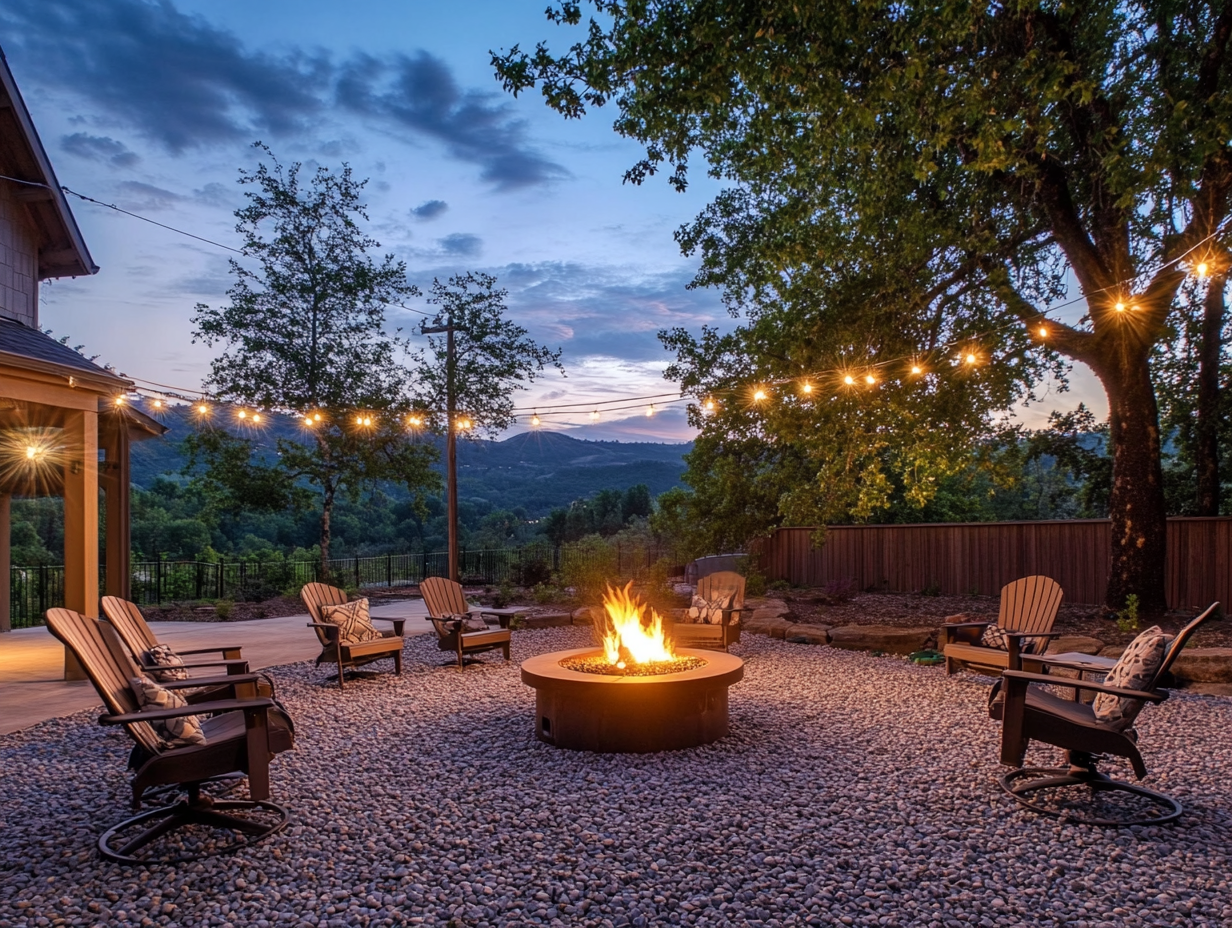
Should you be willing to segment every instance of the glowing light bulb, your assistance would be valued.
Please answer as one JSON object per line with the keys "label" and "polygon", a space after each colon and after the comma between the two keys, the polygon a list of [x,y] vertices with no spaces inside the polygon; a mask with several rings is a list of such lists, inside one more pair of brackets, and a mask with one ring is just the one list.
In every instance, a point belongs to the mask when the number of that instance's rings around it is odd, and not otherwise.
{"label": "glowing light bulb", "polygon": [[241,409],[238,413],[238,418],[242,420],[247,419],[247,412]]}
{"label": "glowing light bulb", "polygon": [[716,408],[713,399],[707,399],[703,407],[708,411],[712,411]]}
{"label": "glowing light bulb", "polygon": [[1119,313],[1124,312],[1126,308],[1124,302],[1118,301],[1115,305],[1115,311]]}
{"label": "glowing light bulb", "polygon": [[977,359],[974,353],[968,353],[965,358],[966,364],[975,364]]}
{"label": "glowing light bulb", "polygon": [[208,413],[208,408],[205,404],[201,404],[196,408],[198,413],[203,415]]}
{"label": "glowing light bulb", "polygon": [[314,420],[309,416],[305,416],[303,419],[303,423],[308,427],[312,427],[314,424]]}
{"label": "glowing light bulb", "polygon": [[918,365],[913,365],[911,368],[911,372],[914,376],[922,373],[922,368]]}
{"label": "glowing light bulb", "polygon": [[155,399],[153,402],[153,406],[156,408],[162,408],[163,404],[160,399]]}
{"label": "glowing light bulb", "polygon": [[26,457],[29,461],[35,459],[39,453],[39,449],[32,445],[28,445],[26,449]]}
{"label": "glowing light bulb", "polygon": [[253,418],[253,422],[255,423],[260,422],[261,418],[262,417],[258,414],[254,413]]}
{"label": "glowing light bulb", "polygon": [[532,416],[531,422],[532,426],[537,427],[541,424],[540,417],[536,414]]}
{"label": "glowing light bulb", "polygon": [[1045,326],[1041,326],[1038,331],[1040,338],[1046,338],[1048,335],[1048,330]]}
{"label": "glowing light bulb", "polygon": [[319,422],[321,421],[321,414],[317,413],[313,415],[313,417],[314,421]]}
{"label": "glowing light bulb", "polygon": [[590,415],[591,421],[599,421],[600,417],[600,413],[595,409]]}
{"label": "glowing light bulb", "polygon": [[411,415],[413,416],[409,416],[407,420],[409,425],[413,428],[417,428],[423,423],[420,417],[416,415]]}
{"label": "glowing light bulb", "polygon": [[125,404],[126,400],[124,396],[121,395],[116,397],[114,402],[116,406],[121,406]]}
{"label": "glowing light bulb", "polygon": [[872,385],[876,383],[876,378],[870,374],[865,376],[865,381],[868,385]]}
{"label": "glowing light bulb", "polygon": [[848,385],[853,385],[855,382],[854,377],[850,375],[846,375],[844,378],[844,383]]}
{"label": "glowing light bulb", "polygon": [[811,384],[806,382],[802,387],[802,392],[805,394],[811,394],[813,388]]}
{"label": "glowing light bulb", "polygon": [[755,392],[753,397],[755,401],[761,401],[766,399],[767,395],[765,391],[761,389],[757,389]]}
{"label": "glowing light bulb", "polygon": [[1208,266],[1206,262],[1199,262],[1195,268],[1198,278],[1206,278],[1208,271]]}
{"label": "glowing light bulb", "polygon": [[652,417],[655,413],[655,408],[653,404],[651,404],[646,411],[645,415],[648,417]]}
{"label": "glowing light bulb", "polygon": [[1139,310],[1139,306],[1136,304],[1131,304],[1130,309],[1131,311],[1136,312]]}

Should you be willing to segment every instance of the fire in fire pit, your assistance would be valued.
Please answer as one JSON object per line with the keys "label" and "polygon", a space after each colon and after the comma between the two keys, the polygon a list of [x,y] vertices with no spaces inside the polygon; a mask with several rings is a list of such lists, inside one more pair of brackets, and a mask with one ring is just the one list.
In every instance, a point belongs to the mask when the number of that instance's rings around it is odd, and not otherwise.
{"label": "fire in fire pit", "polygon": [[677,656],[665,632],[662,617],[631,593],[632,581],[622,589],[608,588],[604,601],[605,619],[596,629],[602,648],[602,654],[562,659],[561,665],[571,670],[587,673],[639,676],[669,674],[704,666],[706,660],[693,656]]}
{"label": "fire in fire pit", "polygon": [[681,749],[709,743],[728,734],[728,687],[743,678],[743,662],[736,656],[719,651],[674,650],[659,616],[631,595],[631,585],[619,590],[610,589],[605,602],[606,619],[596,629],[602,646],[538,655],[522,663],[522,681],[536,690],[536,737],[555,746],[603,752],[642,752]]}

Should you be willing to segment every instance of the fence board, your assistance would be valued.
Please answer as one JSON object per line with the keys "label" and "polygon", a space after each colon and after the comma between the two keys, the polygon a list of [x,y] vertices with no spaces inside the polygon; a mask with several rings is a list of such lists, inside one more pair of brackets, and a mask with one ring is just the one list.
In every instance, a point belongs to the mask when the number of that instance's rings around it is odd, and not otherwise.
{"label": "fence board", "polygon": [[[1102,604],[1108,579],[1111,537],[1109,520],[838,526],[827,528],[825,545],[813,549],[810,538],[815,528],[780,528],[760,546],[761,567],[770,580],[785,580],[796,585],[815,586],[851,579],[861,588],[908,592],[936,586],[945,594],[996,594],[1004,585],[1025,575],[1044,574],[1059,582],[1069,603]],[[1169,519],[1165,595],[1173,608],[1201,608],[1216,600],[1226,604],[1232,601],[1232,517]]]}

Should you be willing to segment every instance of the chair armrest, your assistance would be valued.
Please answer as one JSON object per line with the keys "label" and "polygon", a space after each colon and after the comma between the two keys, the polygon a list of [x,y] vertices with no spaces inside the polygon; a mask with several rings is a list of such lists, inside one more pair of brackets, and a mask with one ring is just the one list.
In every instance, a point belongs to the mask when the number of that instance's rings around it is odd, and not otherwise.
{"label": "chair armrest", "polygon": [[310,622],[305,624],[309,627],[324,629],[326,633],[326,638],[330,640],[336,640],[340,638],[341,627],[333,623],[326,623]]}
{"label": "chair armrest", "polygon": [[263,697],[252,699],[236,699],[218,700],[179,707],[101,716],[99,720],[100,724],[121,724],[145,721],[155,721],[200,714],[210,714],[241,710],[266,710],[276,705],[272,699]]}
{"label": "chair armrest", "polygon": [[176,649],[176,653],[180,656],[215,653],[219,653],[224,655],[228,652],[239,652],[243,649],[238,646],[234,647],[225,647],[205,648],[185,650],[181,649]]}
{"label": "chair armrest", "polygon": [[402,618],[371,616],[370,618],[375,620],[386,621],[393,623],[393,630],[396,637],[403,637],[403,631],[406,619]]}
{"label": "chair armrest", "polygon": [[993,622],[990,620],[986,621],[972,621],[953,623],[942,623],[941,629],[951,629],[966,628],[985,627]]}
{"label": "chair armrest", "polygon": [[206,686],[239,684],[259,682],[262,678],[261,674],[246,673],[242,674],[236,674],[216,675],[190,678],[186,680],[172,681],[159,684],[166,689],[186,689]]}
{"label": "chair armrest", "polygon": [[1031,638],[1055,638],[1064,637],[1071,633],[1065,632],[1016,632],[1006,631],[1002,633],[1008,638],[1022,639]]}
{"label": "chair armrest", "polygon": [[1031,683],[1059,686],[1110,694],[1120,697],[1145,700],[1154,703],[1160,703],[1168,698],[1168,693],[1159,691],[1142,691],[1110,686],[1093,682],[1018,671],[1009,670],[1002,673],[1003,678],[1012,681],[1023,681],[1023,685]]}

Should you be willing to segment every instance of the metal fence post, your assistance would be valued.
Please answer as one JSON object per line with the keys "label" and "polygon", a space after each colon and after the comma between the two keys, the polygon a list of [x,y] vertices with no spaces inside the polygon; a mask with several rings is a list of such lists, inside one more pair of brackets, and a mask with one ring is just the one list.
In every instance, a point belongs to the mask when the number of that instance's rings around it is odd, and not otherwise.
{"label": "metal fence post", "polygon": [[392,588],[392,554],[387,553],[386,575],[387,583],[387,587]]}

